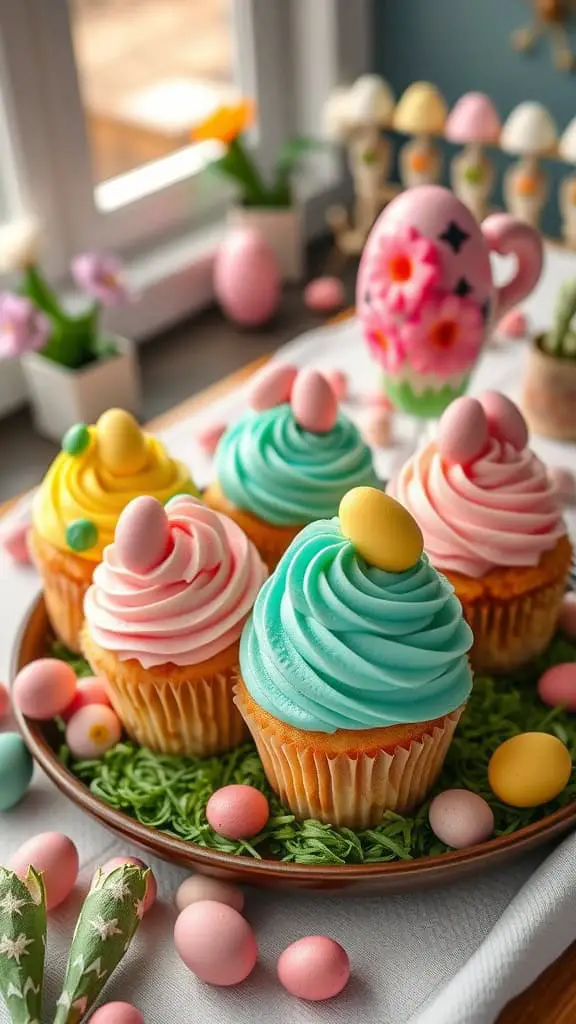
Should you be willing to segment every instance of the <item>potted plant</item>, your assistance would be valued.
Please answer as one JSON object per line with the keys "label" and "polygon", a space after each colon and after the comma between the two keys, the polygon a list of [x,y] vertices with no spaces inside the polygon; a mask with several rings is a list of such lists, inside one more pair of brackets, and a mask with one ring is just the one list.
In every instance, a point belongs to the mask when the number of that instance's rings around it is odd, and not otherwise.
{"label": "potted plant", "polygon": [[27,385],[36,427],[40,433],[58,442],[69,427],[78,422],[94,422],[103,411],[114,405],[137,413],[140,401],[138,370],[133,343],[104,331],[100,323],[102,308],[121,305],[129,298],[122,265],[115,256],[92,253],[79,254],[72,262],[71,270],[75,285],[92,300],[79,314],[66,309],[38,265],[35,231],[32,225],[21,224],[19,235],[0,235],[3,268],[20,271],[21,279],[16,291],[0,294],[0,358],[19,357]]}
{"label": "potted plant", "polygon": [[538,335],[530,349],[524,382],[523,406],[527,422],[534,433],[563,441],[576,441],[576,326],[574,322],[576,315],[576,280],[564,282],[559,291],[553,326],[547,333]]}
{"label": "potted plant", "polygon": [[488,213],[488,203],[494,186],[495,178],[494,165],[484,154],[484,146],[498,143],[501,128],[499,116],[491,100],[486,94],[479,92],[469,92],[460,97],[448,117],[445,127],[445,136],[450,142],[465,146],[463,150],[454,157],[450,166],[451,186],[456,195],[471,211],[478,221],[482,221]]}
{"label": "potted plant", "polygon": [[318,141],[299,137],[286,142],[278,154],[270,183],[263,177],[243,136],[255,119],[255,106],[250,100],[243,100],[234,105],[220,107],[192,131],[192,142],[215,140],[223,145],[224,153],[210,164],[214,171],[234,182],[238,189],[238,202],[229,212],[229,223],[234,227],[252,227],[260,233],[274,252],[285,280],[298,280],[302,277],[304,253],[302,215],[294,196],[293,178],[304,155],[312,149],[324,146]]}
{"label": "potted plant", "polygon": [[540,158],[555,152],[557,140],[557,128],[551,116],[544,106],[537,102],[527,101],[518,105],[509,115],[503,127],[500,139],[500,146],[505,153],[521,157],[504,172],[503,190],[506,206],[509,212],[525,221],[534,227],[538,227],[541,215],[548,196],[549,186],[548,177],[538,162]]}

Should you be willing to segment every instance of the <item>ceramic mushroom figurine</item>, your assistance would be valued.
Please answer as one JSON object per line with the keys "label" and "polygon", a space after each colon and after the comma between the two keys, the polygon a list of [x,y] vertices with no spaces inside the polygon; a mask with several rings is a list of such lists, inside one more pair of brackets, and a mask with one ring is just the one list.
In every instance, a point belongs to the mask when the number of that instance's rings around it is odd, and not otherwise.
{"label": "ceramic mushroom figurine", "polygon": [[534,227],[538,226],[543,208],[548,196],[548,178],[538,163],[538,158],[555,152],[557,137],[557,130],[553,119],[545,107],[537,102],[528,101],[518,105],[509,115],[503,127],[500,139],[500,146],[506,152],[521,158],[506,171],[503,182],[504,199],[508,210]]}
{"label": "ceramic mushroom figurine", "polygon": [[460,98],[448,116],[445,127],[445,137],[452,142],[465,147],[451,162],[450,172],[452,189],[471,211],[479,222],[487,215],[488,201],[493,190],[495,177],[493,165],[484,152],[483,146],[497,143],[500,135],[501,125],[499,116],[491,100],[486,94],[479,92],[468,92]]}
{"label": "ceramic mushroom figurine", "polygon": [[[531,291],[540,277],[544,250],[540,233],[519,219],[504,213],[490,215],[480,226],[467,207],[447,189],[434,185],[410,189],[393,200],[379,217],[370,233],[362,256],[357,281],[357,316],[373,357],[383,371],[383,389],[394,406],[409,414],[425,418],[437,418],[451,401],[465,391],[471,373],[493,323]],[[501,288],[494,287],[490,262],[490,252],[516,256],[517,266],[514,278]]]}
{"label": "ceramic mushroom figurine", "polygon": [[400,132],[415,136],[401,148],[399,156],[399,169],[401,181],[405,188],[438,182],[442,172],[442,157],[439,149],[432,139],[443,132],[448,111],[445,101],[438,89],[433,84],[426,82],[417,82],[409,86],[403,94],[394,112],[393,127]]}
{"label": "ceramic mushroom figurine", "polygon": [[[559,192],[559,204],[562,221],[562,235],[566,245],[576,250],[576,174],[572,173],[562,180]],[[561,158],[568,163],[576,166],[576,116],[569,123],[560,140],[558,151]]]}

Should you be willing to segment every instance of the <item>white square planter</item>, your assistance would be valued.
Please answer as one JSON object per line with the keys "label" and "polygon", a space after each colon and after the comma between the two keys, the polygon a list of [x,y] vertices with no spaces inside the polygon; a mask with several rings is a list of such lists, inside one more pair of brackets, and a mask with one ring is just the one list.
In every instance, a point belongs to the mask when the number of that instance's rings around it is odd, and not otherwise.
{"label": "white square planter", "polygon": [[228,222],[231,227],[250,227],[258,231],[264,238],[276,256],[284,281],[298,281],[302,279],[304,271],[304,247],[302,210],[298,207],[283,208],[233,207],[228,214]]}
{"label": "white square planter", "polygon": [[37,353],[30,353],[22,358],[22,366],[32,407],[35,426],[39,433],[59,443],[64,433],[73,425],[80,422],[93,424],[107,408],[118,407],[134,413],[139,412],[141,402],[139,372],[134,343],[126,339],[113,337],[119,353],[77,371],[63,367]]}

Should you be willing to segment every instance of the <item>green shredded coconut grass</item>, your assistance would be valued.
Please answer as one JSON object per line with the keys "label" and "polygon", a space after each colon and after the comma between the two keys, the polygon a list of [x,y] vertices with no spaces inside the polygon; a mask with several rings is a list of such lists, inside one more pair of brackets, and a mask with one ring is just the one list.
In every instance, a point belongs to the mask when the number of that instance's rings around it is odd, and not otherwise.
{"label": "green shredded coconut grass", "polygon": [[[448,848],[433,835],[428,823],[429,800],[413,815],[406,817],[388,811],[379,826],[358,833],[346,828],[339,829],[313,820],[297,822],[271,791],[254,746],[249,743],[225,755],[205,759],[158,755],[131,742],[120,742],[100,760],[75,761],[65,745],[59,753],[63,762],[101,800],[135,818],[141,823],[206,848],[256,858],[269,857],[299,864],[337,865],[406,860],[444,853]],[[538,699],[535,685],[547,666],[576,660],[576,646],[558,635],[545,654],[519,675],[502,679],[476,678],[469,704],[459,726],[435,793],[450,787],[466,788],[485,797],[494,809],[497,836],[509,834],[576,800],[576,779],[550,804],[532,809],[515,809],[497,802],[488,786],[487,769],[491,754],[505,739],[524,731],[543,731],[553,733],[567,745],[574,759],[576,751],[576,715],[569,715],[561,709],[547,709]],[[215,833],[206,822],[205,805],[213,791],[232,782],[253,785],[266,794],[272,811],[265,830],[249,842],[229,840]],[[55,644],[53,654],[69,661],[80,675],[91,674],[87,664]]]}

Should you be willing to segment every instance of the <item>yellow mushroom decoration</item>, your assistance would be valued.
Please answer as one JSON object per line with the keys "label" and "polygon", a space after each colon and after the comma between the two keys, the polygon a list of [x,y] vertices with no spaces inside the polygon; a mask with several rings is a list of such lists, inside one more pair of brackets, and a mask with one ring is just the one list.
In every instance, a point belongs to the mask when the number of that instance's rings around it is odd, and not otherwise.
{"label": "yellow mushroom decoration", "polygon": [[393,127],[397,130],[414,137],[401,148],[399,156],[399,167],[402,184],[407,188],[420,185],[437,183],[441,179],[442,169],[442,159],[440,150],[433,140],[433,136],[442,134],[448,114],[447,104],[439,90],[431,82],[414,82],[407,88],[400,99],[394,113]]}

